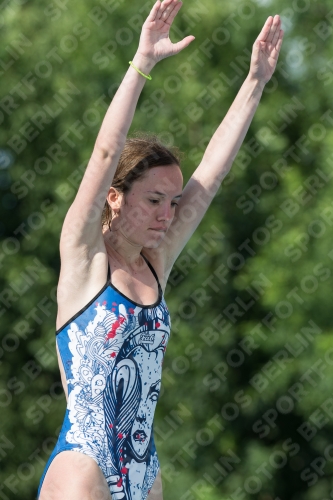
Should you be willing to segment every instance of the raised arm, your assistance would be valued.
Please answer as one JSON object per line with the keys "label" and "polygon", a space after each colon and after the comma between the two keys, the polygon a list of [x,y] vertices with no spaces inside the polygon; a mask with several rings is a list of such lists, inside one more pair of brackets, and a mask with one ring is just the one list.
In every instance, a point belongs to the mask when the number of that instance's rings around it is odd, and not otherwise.
{"label": "raised arm", "polygon": [[[213,136],[208,145],[201,162],[194,172],[184,189],[182,198],[176,210],[175,217],[168,231],[168,237],[163,243],[169,270],[199,224],[220,186],[223,179],[228,173],[244,139],[258,105],[265,85],[269,80],[274,72],[282,43],[283,34],[280,17],[276,15],[268,18],[255,42],[254,41],[249,73],[227,114]],[[190,222],[182,219],[182,212],[186,213],[186,206],[190,206],[193,216]]]}
{"label": "raised arm", "polygon": [[[100,221],[106,197],[112,182],[117,166],[134,114],[139,97],[147,79],[130,65],[107,111],[94,146],[93,152],[74,200],[68,211],[63,225],[60,242],[60,250],[76,247],[82,245],[95,248],[97,240],[102,239],[102,234]],[[169,34],[171,25],[182,4],[176,0],[157,0],[143,25],[138,48],[132,62],[140,71],[147,75],[159,61],[167,57],[178,53],[192,42],[195,37],[189,36],[174,44],[170,41]]]}

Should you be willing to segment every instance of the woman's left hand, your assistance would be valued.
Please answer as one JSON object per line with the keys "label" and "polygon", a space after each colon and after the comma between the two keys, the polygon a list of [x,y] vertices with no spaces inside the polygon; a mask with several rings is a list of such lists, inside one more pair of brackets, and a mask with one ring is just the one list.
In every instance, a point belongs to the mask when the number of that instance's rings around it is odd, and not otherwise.
{"label": "woman's left hand", "polygon": [[281,29],[281,20],[279,15],[275,15],[274,18],[269,16],[264,25],[253,46],[250,69],[250,76],[264,83],[268,82],[272,76],[276,66],[282,43],[284,33]]}
{"label": "woman's left hand", "polygon": [[191,43],[196,38],[192,35],[188,36],[176,43],[172,43],[169,37],[169,33],[173,22],[184,2],[175,0],[157,0],[153,7],[142,28],[137,54],[144,56],[147,60],[151,60],[156,63],[169,56],[177,54]]}

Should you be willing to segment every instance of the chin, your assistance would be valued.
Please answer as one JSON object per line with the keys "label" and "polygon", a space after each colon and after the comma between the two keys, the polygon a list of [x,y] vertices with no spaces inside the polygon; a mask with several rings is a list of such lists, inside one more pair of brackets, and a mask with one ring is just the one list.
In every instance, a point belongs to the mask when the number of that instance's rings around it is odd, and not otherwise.
{"label": "chin", "polygon": [[158,238],[147,238],[144,244],[145,247],[150,248],[157,248],[161,243],[164,239],[165,234],[164,233],[162,238],[162,236]]}
{"label": "chin", "polygon": [[144,248],[147,248],[152,249],[156,248],[160,245],[161,241],[155,241],[149,240],[143,244]]}

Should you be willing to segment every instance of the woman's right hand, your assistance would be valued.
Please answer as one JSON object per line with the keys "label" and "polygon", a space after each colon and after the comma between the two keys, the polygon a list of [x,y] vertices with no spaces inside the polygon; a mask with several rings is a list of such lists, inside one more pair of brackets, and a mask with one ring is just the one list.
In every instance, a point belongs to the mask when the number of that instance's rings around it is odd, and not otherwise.
{"label": "woman's right hand", "polygon": [[154,64],[167,57],[178,53],[189,45],[195,38],[191,35],[176,43],[172,43],[169,37],[170,28],[175,17],[182,6],[182,2],[177,0],[157,0],[153,7],[142,28],[137,55],[149,60]]}

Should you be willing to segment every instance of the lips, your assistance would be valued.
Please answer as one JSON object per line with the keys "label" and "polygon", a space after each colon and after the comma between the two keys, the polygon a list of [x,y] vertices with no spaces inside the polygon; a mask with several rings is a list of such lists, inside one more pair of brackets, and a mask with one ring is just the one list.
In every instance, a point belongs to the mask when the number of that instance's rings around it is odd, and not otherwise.
{"label": "lips", "polygon": [[142,430],[138,430],[133,433],[133,439],[136,441],[143,442],[145,441],[147,437],[146,433]]}

